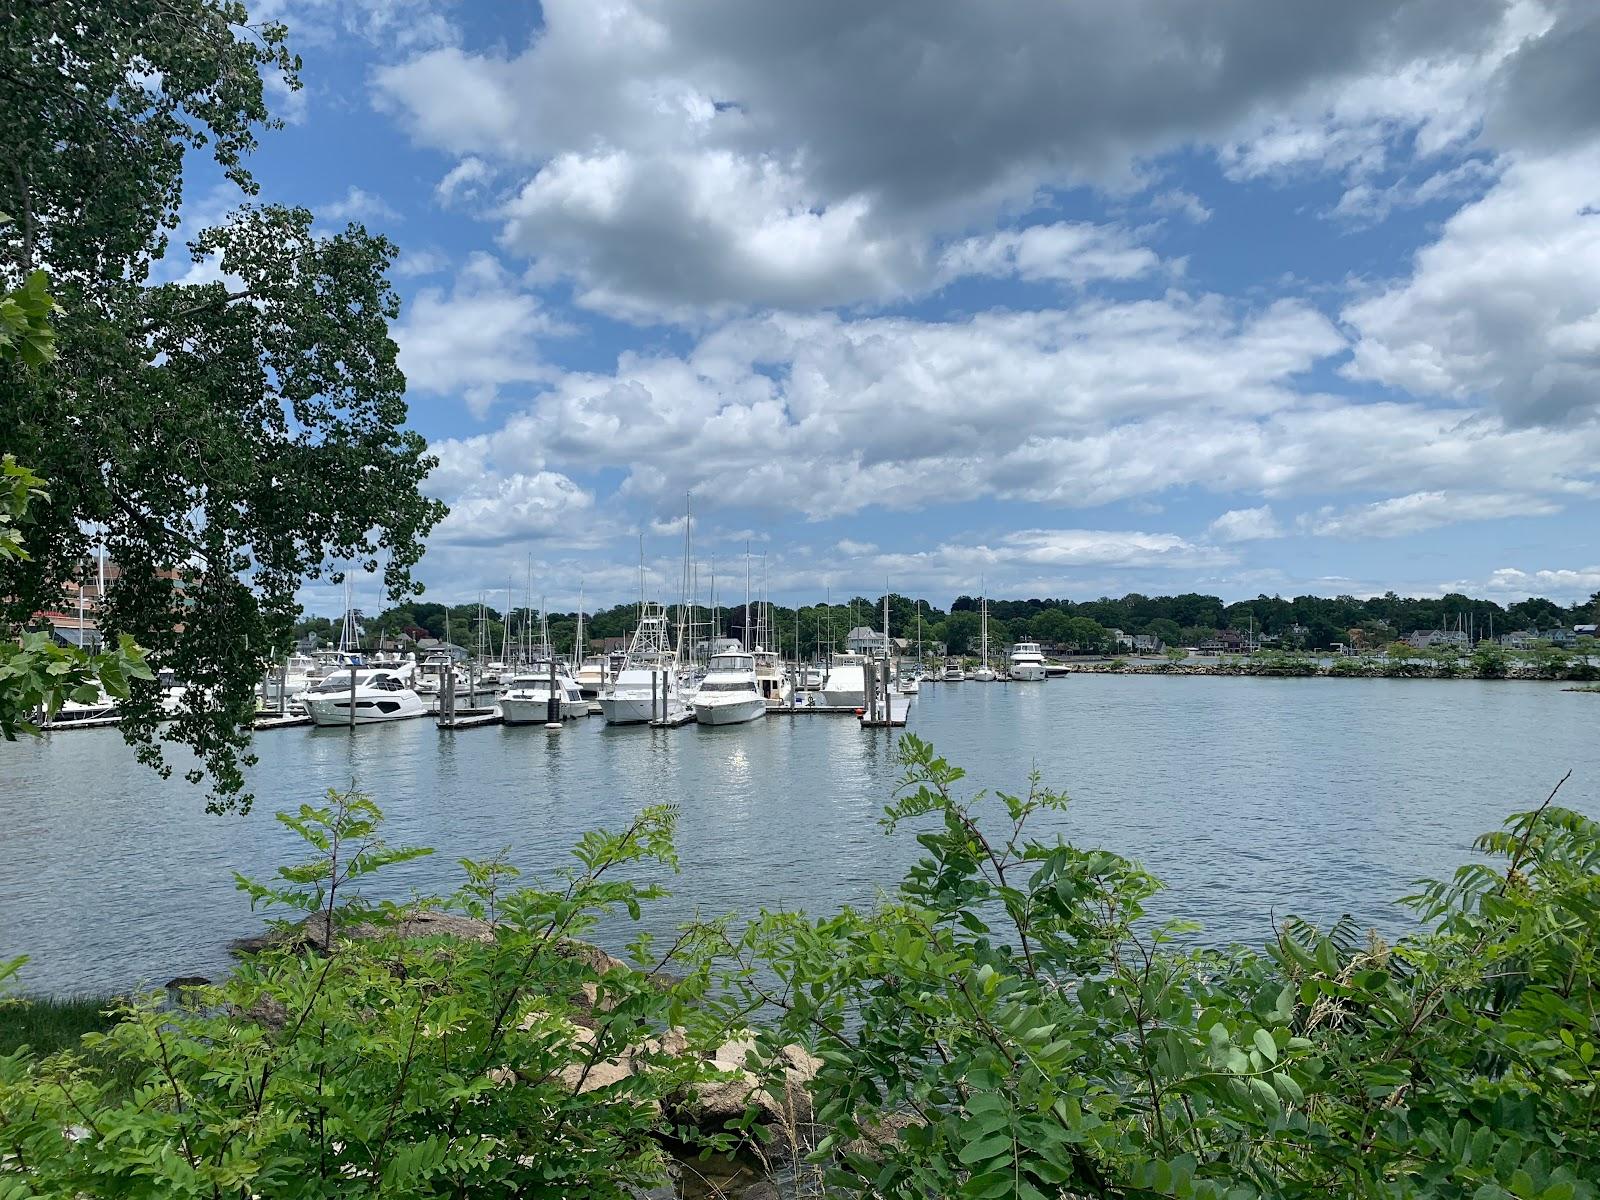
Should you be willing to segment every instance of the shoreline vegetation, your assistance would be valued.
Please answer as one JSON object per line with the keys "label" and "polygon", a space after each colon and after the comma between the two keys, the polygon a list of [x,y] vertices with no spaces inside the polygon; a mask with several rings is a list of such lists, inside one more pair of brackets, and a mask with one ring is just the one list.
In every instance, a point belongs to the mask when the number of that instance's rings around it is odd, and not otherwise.
{"label": "shoreline vegetation", "polygon": [[1321,929],[1289,917],[1258,948],[1196,949],[1188,922],[1151,923],[1144,906],[1162,884],[1116,852],[1031,836],[1031,820],[1068,802],[1036,776],[1022,796],[976,790],[926,743],[907,733],[898,740],[902,777],[881,825],[913,834],[924,852],[897,888],[871,909],[692,923],[665,945],[641,933],[618,960],[581,941],[606,911],[633,916],[666,893],[655,879],[677,868],[670,806],[647,807],[622,831],[584,834],[566,871],[526,879],[503,857],[463,862],[456,892],[397,903],[363,901],[354,883],[429,851],[386,845],[378,805],[350,792],[278,816],[312,851],[309,859],[238,887],[279,917],[222,982],[174,981],[171,993],[121,1001],[110,1024],[82,1001],[26,1002],[0,1018],[21,1028],[0,1050],[0,1181],[20,1180],[25,1195],[272,1197],[522,1195],[773,1200],[788,1196],[1161,1197],[1190,1200],[1340,1195],[1596,1200],[1600,1165],[1594,1001],[1600,982],[1600,824],[1548,799],[1474,843],[1486,857],[1406,898],[1422,928],[1390,944],[1346,920]]}
{"label": "shoreline vegetation", "polygon": [[[1248,656],[1221,656],[1214,658],[1107,658],[1068,660],[1058,664],[1065,674],[1137,674],[1141,675],[1510,680],[1558,682],[1583,682],[1600,680],[1600,665],[1580,655],[1528,656],[1481,648],[1477,653],[1459,656],[1428,651],[1406,658],[1380,654],[1327,657],[1265,650]],[[1574,688],[1566,690],[1590,691],[1598,688]]]}

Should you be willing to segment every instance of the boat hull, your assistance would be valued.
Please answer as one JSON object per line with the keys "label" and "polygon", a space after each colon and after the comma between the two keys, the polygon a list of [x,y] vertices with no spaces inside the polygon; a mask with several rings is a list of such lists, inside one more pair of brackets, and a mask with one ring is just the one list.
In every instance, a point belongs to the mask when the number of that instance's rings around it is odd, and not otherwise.
{"label": "boat hull", "polygon": [[757,695],[731,702],[714,703],[703,701],[696,701],[694,708],[696,722],[705,725],[730,725],[746,723],[764,716],[767,710],[766,700]]}
{"label": "boat hull", "polygon": [[[660,714],[661,700],[658,693],[656,701],[656,713],[652,715],[652,703],[649,696],[635,697],[626,696],[612,697],[602,696],[599,701],[603,717],[607,724],[622,725],[647,723]],[[681,711],[681,702],[675,693],[669,693],[666,702],[669,717],[673,711]]]}
{"label": "boat hull", "polygon": [[[502,698],[499,702],[503,723],[508,724],[543,724],[549,721],[549,707],[547,699],[522,699]],[[558,704],[560,720],[579,719],[587,714],[587,703],[561,699]]]}
{"label": "boat hull", "polygon": [[340,726],[374,724],[421,717],[426,714],[426,709],[420,698],[414,694],[409,695],[387,694],[382,696],[369,698],[358,695],[355,702],[355,715],[352,723],[349,697],[320,697],[303,701],[307,714],[316,726]]}
{"label": "boat hull", "polygon": [[1046,675],[1043,663],[1015,663],[1010,666],[1009,672],[1011,680],[1022,681],[1041,681],[1045,679]]}

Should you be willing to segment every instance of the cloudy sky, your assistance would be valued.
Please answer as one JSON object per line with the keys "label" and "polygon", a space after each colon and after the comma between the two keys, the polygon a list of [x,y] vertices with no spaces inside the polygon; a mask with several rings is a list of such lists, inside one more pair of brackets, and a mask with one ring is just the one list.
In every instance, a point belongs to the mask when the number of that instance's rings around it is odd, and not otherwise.
{"label": "cloudy sky", "polygon": [[[1581,598],[1600,587],[1600,11],[1591,0],[1124,0],[1073,4],[1057,0],[551,0],[541,5],[419,0],[272,0],[305,60],[305,91],[279,102],[292,124],[266,141],[257,163],[269,199],[309,204],[327,224],[358,219],[399,243],[400,342],[415,421],[443,462],[426,487],[454,506],[423,563],[432,598],[467,599],[522,579],[529,554],[552,605],[630,596],[640,533],[658,581],[675,591],[685,493],[695,494],[697,546],[733,589],[748,538],[780,599],[894,589],[947,600],[959,592],[1063,596],[1201,590],[1223,594],[1465,590],[1498,598]],[[192,186],[197,211],[230,198]]]}

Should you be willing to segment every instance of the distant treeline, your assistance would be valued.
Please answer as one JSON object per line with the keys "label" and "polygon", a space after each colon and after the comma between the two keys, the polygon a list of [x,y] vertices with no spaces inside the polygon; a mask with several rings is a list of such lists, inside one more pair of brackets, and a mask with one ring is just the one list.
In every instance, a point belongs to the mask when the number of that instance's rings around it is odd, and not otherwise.
{"label": "distant treeline", "polygon": [[[1573,607],[1536,597],[1506,606],[1456,593],[1422,600],[1390,593],[1377,597],[1268,596],[1227,604],[1215,596],[1193,593],[1170,596],[1130,595],[1086,601],[1059,599],[990,600],[990,642],[996,652],[1017,640],[1032,639],[1066,649],[1095,652],[1114,649],[1112,631],[1154,635],[1167,645],[1195,645],[1219,629],[1250,630],[1291,647],[1325,648],[1338,644],[1378,647],[1418,630],[1462,628],[1480,637],[1526,629],[1541,631],[1595,621],[1600,614],[1600,591]],[[380,635],[445,638],[474,651],[482,644],[491,656],[499,653],[508,633],[513,644],[530,614],[465,604],[413,603],[359,619],[368,642]],[[828,605],[771,608],[773,628],[766,640],[792,655],[797,639],[802,657],[830,648],[843,649],[852,627],[883,628],[881,596]],[[929,602],[890,593],[890,633],[916,643],[919,612],[924,647],[943,644],[949,654],[970,654],[979,647],[979,599],[960,595],[946,612]],[[585,615],[586,639],[624,638],[632,634],[638,605],[629,603]],[[743,632],[744,608],[696,609],[693,615],[700,631],[738,638]],[[549,613],[551,639],[561,653],[571,652],[577,613]],[[297,636],[313,632],[325,641],[337,640],[339,616],[305,618],[296,628]]]}

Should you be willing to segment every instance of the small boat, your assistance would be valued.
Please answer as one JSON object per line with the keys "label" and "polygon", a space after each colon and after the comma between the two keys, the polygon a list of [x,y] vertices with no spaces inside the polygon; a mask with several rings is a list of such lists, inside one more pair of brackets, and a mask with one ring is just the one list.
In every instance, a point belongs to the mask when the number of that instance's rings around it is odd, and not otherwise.
{"label": "small boat", "polygon": [[941,676],[942,682],[962,682],[966,677],[965,672],[959,662],[952,660],[946,664]]}
{"label": "small boat", "polygon": [[774,708],[788,707],[792,689],[790,683],[775,652],[758,648],[754,652],[758,688],[767,706]]}
{"label": "small boat", "polygon": [[602,655],[584,656],[573,675],[585,699],[597,699],[607,683],[609,676],[609,659]]}
{"label": "small boat", "polygon": [[759,688],[755,655],[745,650],[714,655],[710,660],[706,676],[695,693],[693,704],[695,720],[702,725],[725,725],[745,723],[764,716],[767,710],[767,703]]}
{"label": "small boat", "polygon": [[1021,681],[1042,681],[1046,674],[1043,657],[1040,645],[1035,642],[1019,642],[1014,647],[1010,658],[1009,673],[1011,679]]}
{"label": "small boat", "polygon": [[512,676],[497,701],[504,724],[544,724],[550,720],[552,686],[556,701],[556,719],[562,721],[585,717],[589,704],[583,697],[578,684],[560,661],[555,661],[553,672],[550,661],[534,664]]}
{"label": "small boat", "polygon": [[408,664],[398,668],[356,668],[353,672],[333,673],[326,676],[303,696],[303,705],[315,725],[324,726],[379,723],[423,716],[426,711],[423,701],[411,685],[412,667]]}

